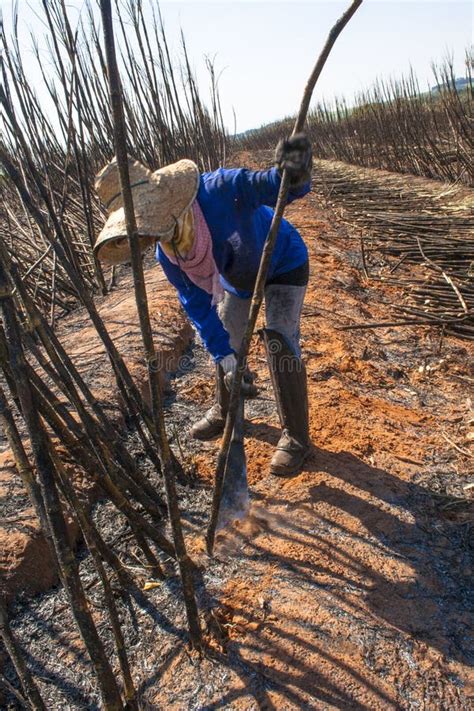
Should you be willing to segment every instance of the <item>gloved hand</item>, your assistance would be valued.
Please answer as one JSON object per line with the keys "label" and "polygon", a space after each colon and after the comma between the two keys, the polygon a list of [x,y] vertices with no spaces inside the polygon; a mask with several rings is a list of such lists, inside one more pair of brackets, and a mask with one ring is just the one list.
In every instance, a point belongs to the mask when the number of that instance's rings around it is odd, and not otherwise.
{"label": "gloved hand", "polygon": [[291,187],[298,187],[306,183],[311,179],[312,164],[312,151],[311,144],[305,133],[299,133],[287,139],[280,139],[275,150],[275,164],[281,175],[285,168],[289,174]]}
{"label": "gloved hand", "polygon": [[[224,382],[228,390],[231,391],[233,380],[237,366],[237,359],[234,353],[231,353],[218,362],[224,371]],[[258,389],[253,382],[254,378],[248,369],[245,370],[241,385],[241,391],[245,398],[255,398],[258,394]]]}

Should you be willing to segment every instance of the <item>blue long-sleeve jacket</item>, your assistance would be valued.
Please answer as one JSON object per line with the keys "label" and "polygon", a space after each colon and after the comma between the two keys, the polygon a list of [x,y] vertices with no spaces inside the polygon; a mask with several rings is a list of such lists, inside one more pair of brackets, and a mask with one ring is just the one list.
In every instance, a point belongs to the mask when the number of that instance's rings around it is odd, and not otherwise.
{"label": "blue long-sleeve jacket", "polygon": [[[281,178],[276,168],[264,171],[252,171],[245,169],[221,169],[201,175],[197,198],[211,234],[214,258],[224,288],[242,298],[249,298],[253,291],[264,244],[274,211],[269,207],[276,204]],[[161,264],[168,279],[177,289],[180,301],[193,324],[197,329],[206,347],[216,362],[233,352],[229,342],[229,337],[218,315],[216,305],[212,306],[212,296],[194,284],[179,267],[171,262],[158,244],[155,257]],[[303,265],[308,259],[307,249],[297,230],[287,220],[282,220],[272,257],[267,281]],[[310,189],[310,182],[303,187],[290,191],[289,202],[308,193]]]}

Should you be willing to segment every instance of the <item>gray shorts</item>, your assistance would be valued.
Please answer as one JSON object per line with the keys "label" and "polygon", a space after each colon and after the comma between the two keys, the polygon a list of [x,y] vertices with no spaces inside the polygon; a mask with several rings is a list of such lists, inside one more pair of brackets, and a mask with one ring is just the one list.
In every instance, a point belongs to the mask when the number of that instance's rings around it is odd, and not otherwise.
{"label": "gray shorts", "polygon": [[[300,320],[303,303],[307,287],[282,284],[272,284],[265,287],[265,322],[266,328],[272,329],[280,333],[284,336],[296,356],[301,357],[300,338]],[[229,334],[231,347],[238,352],[245,329],[252,299],[243,299],[226,291],[224,299],[219,306],[219,314],[224,326]]]}

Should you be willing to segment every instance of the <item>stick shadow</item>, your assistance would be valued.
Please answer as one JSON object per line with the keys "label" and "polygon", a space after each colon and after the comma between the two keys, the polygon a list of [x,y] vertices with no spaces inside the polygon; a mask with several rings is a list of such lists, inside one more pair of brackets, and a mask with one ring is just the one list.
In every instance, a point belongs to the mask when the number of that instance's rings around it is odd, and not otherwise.
{"label": "stick shadow", "polygon": [[[319,513],[333,507],[359,520],[365,537],[367,532],[374,543],[378,545],[385,556],[405,561],[411,573],[406,580],[393,580],[383,574],[383,570],[365,566],[364,575],[368,582],[365,603],[378,618],[439,650],[447,659],[467,663],[474,662],[474,649],[469,640],[469,628],[465,617],[472,604],[472,583],[469,577],[471,551],[463,524],[440,517],[433,495],[425,488],[371,465],[349,452],[343,451],[335,453],[314,446],[304,468],[305,473],[314,474],[316,483],[307,485],[305,498],[289,504],[283,492],[261,497],[265,505],[284,506],[295,512],[304,507],[309,517],[313,517],[315,530],[322,524],[339,526]],[[269,425],[259,424],[253,428],[251,422],[247,427],[247,433],[273,445],[278,441],[279,430]],[[350,536],[356,540],[358,535],[351,527]],[[355,565],[360,568],[362,562],[354,560]],[[330,475],[329,485],[323,474]],[[278,491],[278,481],[271,491]],[[293,528],[296,533],[299,527],[295,522]]]}

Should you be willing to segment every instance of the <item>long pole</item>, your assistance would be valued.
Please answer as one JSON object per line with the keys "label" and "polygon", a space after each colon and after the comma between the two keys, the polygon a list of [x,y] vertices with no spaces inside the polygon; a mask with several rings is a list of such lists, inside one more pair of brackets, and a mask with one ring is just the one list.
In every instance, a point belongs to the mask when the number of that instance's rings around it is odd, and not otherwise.
{"label": "long pole", "polygon": [[156,442],[164,479],[169,515],[178,565],[180,573],[191,641],[193,645],[199,647],[201,643],[201,632],[195,595],[191,561],[187,555],[180,517],[172,456],[166,433],[159,379],[159,374],[154,366],[156,362],[154,341],[150,320],[139,240],[130,185],[127,149],[127,137],[120,80],[116,57],[111,5],[110,0],[100,0],[108,73],[110,100],[112,111],[115,149],[118,168],[130,250],[136,301],[145,353],[147,360],[154,430],[153,434]]}
{"label": "long pole", "polygon": [[[251,341],[259,311],[264,297],[264,291],[271,258],[287,201],[289,189],[289,175],[284,169],[280,186],[276,207],[268,234],[264,245],[245,332],[238,355],[237,368],[231,392],[229,408],[216,467],[211,515],[206,537],[208,554],[212,554],[224,482],[227,459],[239,404],[241,384]],[[293,134],[301,132],[304,126],[314,88],[332,48],[341,32],[360,6],[363,0],[353,0],[351,5],[333,26],[306,85],[296,121],[293,130]]]}

